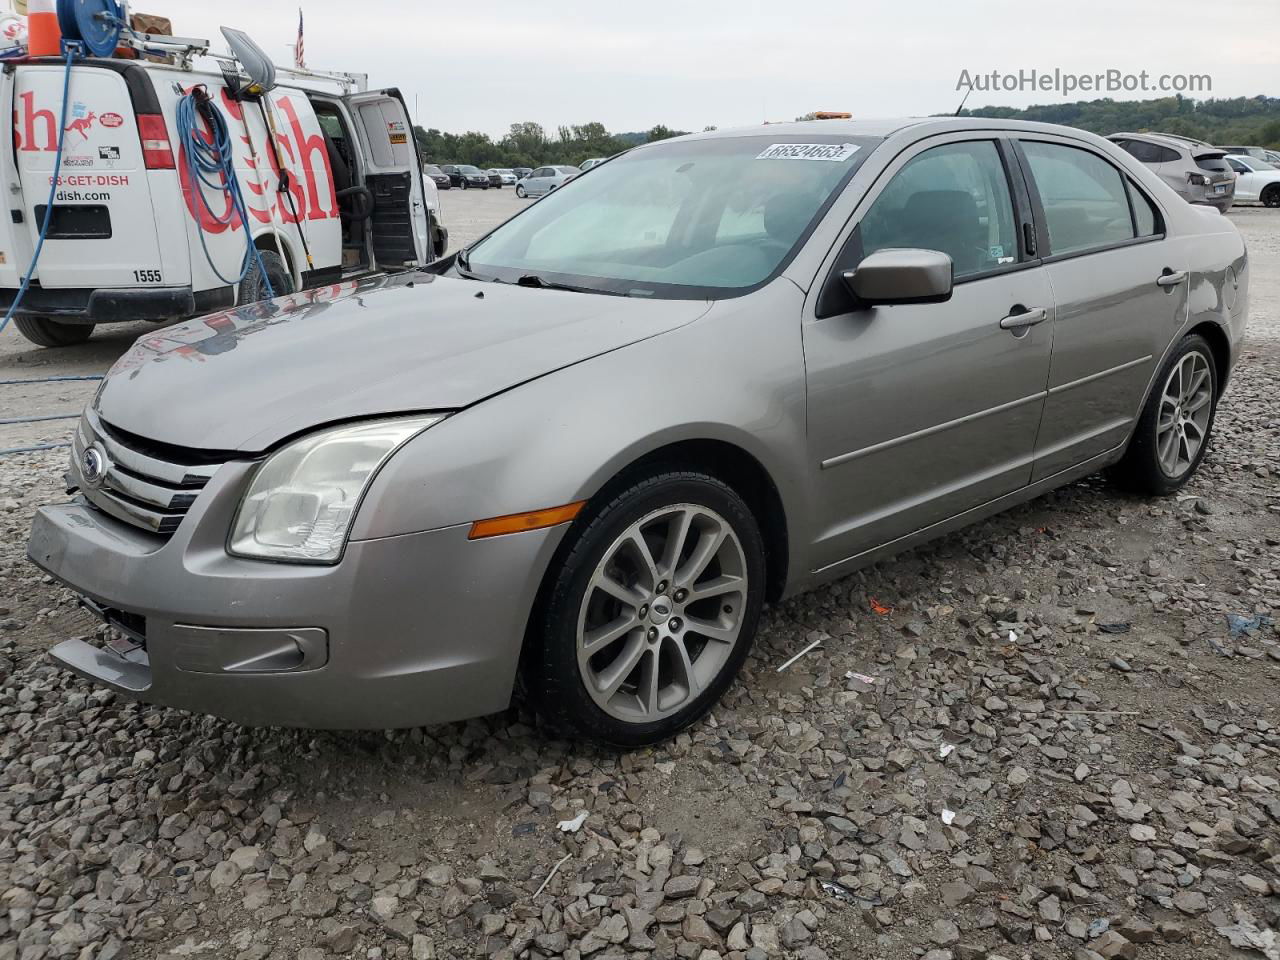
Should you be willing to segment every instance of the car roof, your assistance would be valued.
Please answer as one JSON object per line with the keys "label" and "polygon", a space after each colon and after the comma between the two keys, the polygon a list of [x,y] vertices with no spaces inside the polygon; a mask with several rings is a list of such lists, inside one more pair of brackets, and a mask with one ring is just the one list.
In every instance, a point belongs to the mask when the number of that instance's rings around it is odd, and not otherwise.
{"label": "car roof", "polygon": [[905,132],[913,139],[951,132],[986,130],[1067,135],[1095,142],[1105,142],[1103,138],[1082,129],[1041,122],[967,116],[930,116],[875,119],[837,119],[784,122],[695,133],[674,139],[689,140],[757,136],[800,137],[813,135],[840,136],[886,139]]}

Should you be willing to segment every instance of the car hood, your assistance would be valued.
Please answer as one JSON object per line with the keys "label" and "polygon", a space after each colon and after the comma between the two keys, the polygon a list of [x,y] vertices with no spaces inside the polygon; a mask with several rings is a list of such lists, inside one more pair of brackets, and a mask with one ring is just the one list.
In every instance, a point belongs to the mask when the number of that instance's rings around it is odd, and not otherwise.
{"label": "car hood", "polygon": [[292,435],[335,421],[430,410],[455,410],[574,363],[671,330],[697,319],[710,306],[707,301],[649,300],[485,283],[418,272],[318,288],[178,324],[139,338],[109,371],[94,402],[101,417],[110,425],[151,440],[205,450],[259,452]]}

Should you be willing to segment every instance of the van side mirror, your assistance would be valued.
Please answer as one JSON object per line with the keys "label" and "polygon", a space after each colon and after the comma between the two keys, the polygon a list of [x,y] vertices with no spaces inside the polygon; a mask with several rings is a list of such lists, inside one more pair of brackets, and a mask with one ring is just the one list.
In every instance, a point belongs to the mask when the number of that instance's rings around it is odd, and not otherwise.
{"label": "van side mirror", "polygon": [[948,254],[934,250],[906,248],[878,250],[862,260],[857,267],[842,273],[842,279],[860,309],[880,305],[935,303],[948,301],[952,294],[953,262]]}

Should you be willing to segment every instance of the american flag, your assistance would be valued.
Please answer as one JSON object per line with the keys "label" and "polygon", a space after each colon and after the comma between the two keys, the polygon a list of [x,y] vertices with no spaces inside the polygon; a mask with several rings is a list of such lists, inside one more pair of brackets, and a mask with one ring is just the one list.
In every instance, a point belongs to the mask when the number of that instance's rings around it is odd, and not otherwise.
{"label": "american flag", "polygon": [[304,42],[303,17],[301,8],[299,8],[299,17],[297,37],[295,48],[295,66],[301,69],[305,69]]}

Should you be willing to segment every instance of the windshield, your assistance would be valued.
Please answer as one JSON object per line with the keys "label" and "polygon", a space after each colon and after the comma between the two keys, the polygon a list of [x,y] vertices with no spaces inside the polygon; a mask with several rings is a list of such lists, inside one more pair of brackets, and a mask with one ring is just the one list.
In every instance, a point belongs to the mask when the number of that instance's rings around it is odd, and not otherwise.
{"label": "windshield", "polygon": [[481,172],[478,168],[472,165],[459,165],[457,168],[458,171],[465,174],[480,174]]}
{"label": "windshield", "polygon": [[472,247],[461,260],[465,269],[479,278],[515,282],[532,275],[545,281],[599,292],[673,298],[717,298],[744,292],[771,278],[789,259],[840,188],[879,140],[831,136],[786,137],[762,136],[671,141],[634,149],[546,196]]}
{"label": "windshield", "polygon": [[439,168],[433,165],[424,165],[424,172],[430,176],[440,176],[444,174]]}
{"label": "windshield", "polygon": [[1255,171],[1273,171],[1280,170],[1278,166],[1273,163],[1266,161],[1257,159],[1251,156],[1250,159],[1250,164]]}

